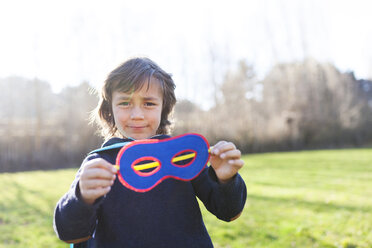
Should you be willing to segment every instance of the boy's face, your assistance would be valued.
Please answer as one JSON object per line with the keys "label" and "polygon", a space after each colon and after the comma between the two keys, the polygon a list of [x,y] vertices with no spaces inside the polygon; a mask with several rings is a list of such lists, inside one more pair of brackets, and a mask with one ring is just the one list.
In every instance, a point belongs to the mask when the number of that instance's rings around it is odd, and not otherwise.
{"label": "boy's face", "polygon": [[136,139],[136,140],[149,138],[155,135],[160,124],[162,108],[163,98],[159,83],[152,79],[148,89],[146,82],[142,88],[141,88],[135,92],[129,93],[114,91],[112,97],[112,108],[116,127],[124,137]]}

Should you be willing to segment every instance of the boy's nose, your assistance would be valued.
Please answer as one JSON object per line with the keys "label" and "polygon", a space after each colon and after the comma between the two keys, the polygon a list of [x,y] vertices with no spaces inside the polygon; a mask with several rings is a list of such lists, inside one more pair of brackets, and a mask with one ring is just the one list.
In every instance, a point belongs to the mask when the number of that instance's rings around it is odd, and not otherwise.
{"label": "boy's nose", "polygon": [[130,118],[131,116],[131,119],[144,119],[143,111],[142,111],[140,107],[136,107],[132,108],[131,114]]}

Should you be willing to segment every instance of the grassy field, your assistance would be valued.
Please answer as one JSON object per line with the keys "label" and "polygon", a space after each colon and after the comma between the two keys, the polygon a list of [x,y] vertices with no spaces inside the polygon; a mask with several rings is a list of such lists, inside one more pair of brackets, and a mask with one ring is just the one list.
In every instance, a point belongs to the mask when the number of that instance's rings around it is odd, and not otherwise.
{"label": "grassy field", "polygon": [[[261,154],[245,156],[246,165],[241,173],[246,182],[248,190],[248,197],[245,209],[241,217],[234,222],[226,223],[218,220],[204,209],[202,209],[207,227],[216,248],[229,247],[283,248],[296,247],[372,248],[372,149],[356,149],[354,150],[340,150]],[[53,209],[58,198],[68,189],[76,170],[43,171],[8,174],[0,174],[0,247],[48,247],[69,247],[64,243],[57,240],[52,228]]]}

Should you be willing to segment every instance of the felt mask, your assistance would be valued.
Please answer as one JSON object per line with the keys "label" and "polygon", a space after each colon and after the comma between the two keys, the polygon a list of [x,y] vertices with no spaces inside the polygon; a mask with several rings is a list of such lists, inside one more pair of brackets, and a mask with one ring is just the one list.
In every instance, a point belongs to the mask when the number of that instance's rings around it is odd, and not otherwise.
{"label": "felt mask", "polygon": [[145,192],[150,190],[167,178],[173,178],[179,180],[188,181],[193,179],[198,176],[206,165],[209,159],[209,145],[207,140],[199,134],[190,133],[162,140],[154,139],[136,140],[127,144],[121,148],[116,159],[116,165],[119,165],[118,177],[121,183],[128,188],[137,192]]}

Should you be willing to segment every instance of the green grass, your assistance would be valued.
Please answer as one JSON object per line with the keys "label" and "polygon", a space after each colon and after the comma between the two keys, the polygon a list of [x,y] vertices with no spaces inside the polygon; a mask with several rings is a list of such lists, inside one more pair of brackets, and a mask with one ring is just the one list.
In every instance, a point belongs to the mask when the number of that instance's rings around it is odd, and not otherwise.
{"label": "green grass", "polygon": [[[240,218],[230,223],[222,222],[202,208],[205,222],[216,248],[239,247],[285,248],[296,247],[372,248],[372,149],[356,149],[352,150],[340,150],[261,154],[244,156],[246,164],[241,173],[247,184],[248,196],[244,211]],[[63,193],[67,191],[76,171],[76,169],[43,172],[5,173],[0,175],[0,247],[69,247],[57,239],[52,228],[53,211],[56,202]]]}
{"label": "green grass", "polygon": [[62,170],[58,171],[54,171],[42,172],[44,171],[15,173],[14,174],[6,173],[0,174],[0,248],[21,247],[39,248],[62,247],[68,247],[68,244],[59,241],[53,230],[53,212],[56,203],[63,193],[67,191],[73,179],[76,170]]}
{"label": "green grass", "polygon": [[337,248],[372,247],[372,149],[358,150],[317,151],[289,153],[279,153],[252,155],[245,157],[246,164],[242,172],[247,185],[248,195],[246,206],[241,217],[234,222],[225,224],[210,215],[205,215],[208,228],[217,247],[269,247],[333,247]]}

